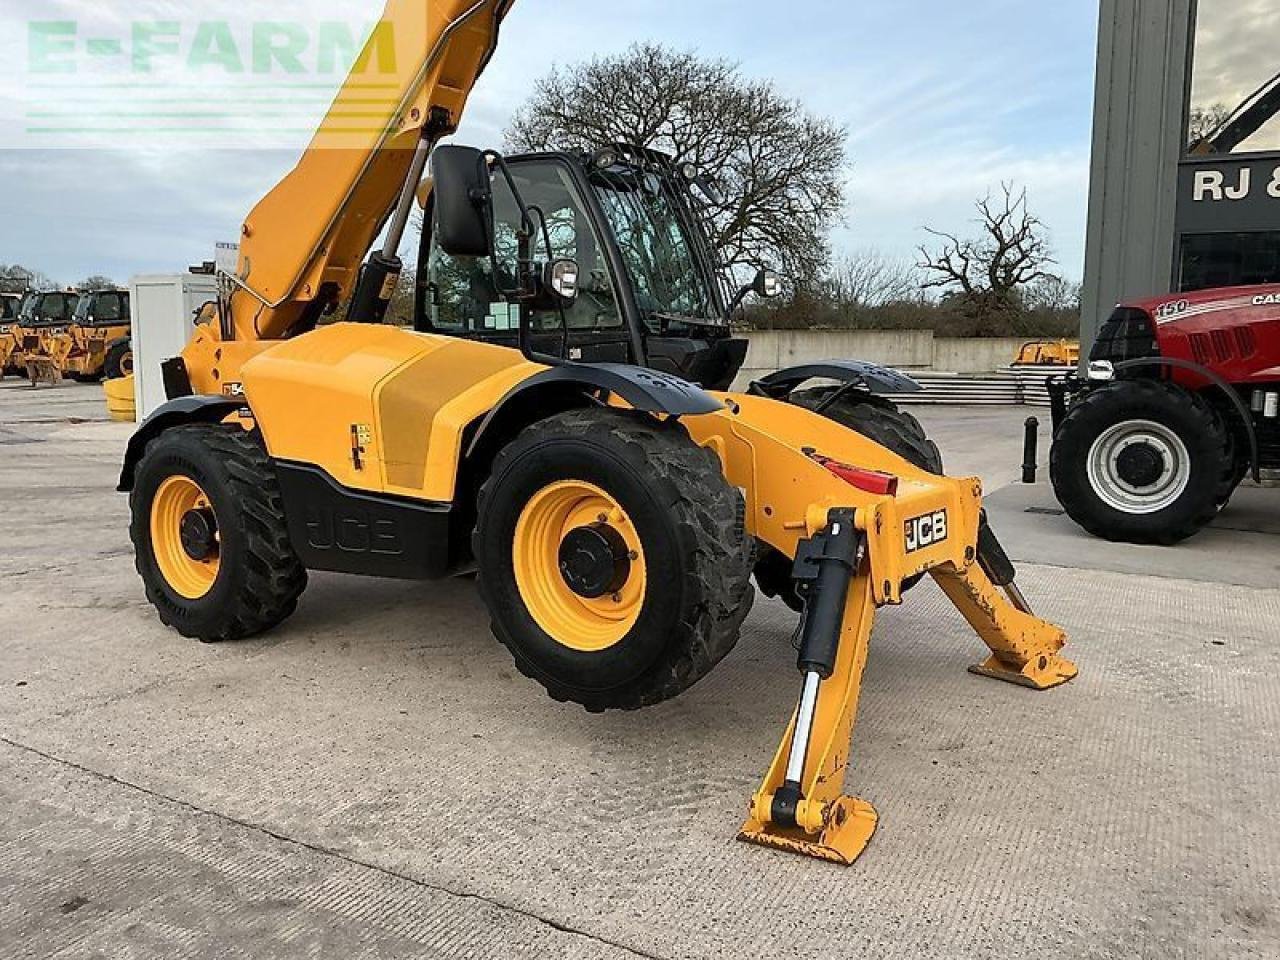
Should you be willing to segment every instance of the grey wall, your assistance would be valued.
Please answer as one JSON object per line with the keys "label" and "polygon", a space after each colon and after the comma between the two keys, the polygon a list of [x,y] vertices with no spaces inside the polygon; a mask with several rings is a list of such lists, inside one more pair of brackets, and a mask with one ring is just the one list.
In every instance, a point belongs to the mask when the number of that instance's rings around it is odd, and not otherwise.
{"label": "grey wall", "polygon": [[1082,338],[1087,352],[1098,327],[1119,300],[1168,292],[1173,282],[1174,230],[1179,160],[1181,156],[1194,0],[1102,0],[1100,25],[1084,289],[1082,300]]}

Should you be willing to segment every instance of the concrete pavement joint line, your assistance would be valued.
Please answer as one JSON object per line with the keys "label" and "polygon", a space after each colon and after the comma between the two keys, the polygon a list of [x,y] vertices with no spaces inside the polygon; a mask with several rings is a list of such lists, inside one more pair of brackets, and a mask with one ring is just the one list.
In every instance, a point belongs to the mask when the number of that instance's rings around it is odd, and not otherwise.
{"label": "concrete pavement joint line", "polygon": [[[1173,583],[1205,585],[1217,584],[1226,587],[1271,593],[1276,591],[1276,587],[1263,587],[1252,584],[1235,581],[1216,581],[1196,580],[1153,572],[1137,573],[1126,571],[1103,569],[1094,572],[1113,574],[1120,577],[1140,576]],[[1081,567],[1068,564],[1062,564],[1041,560],[1033,560],[1021,559],[1011,554],[1010,558],[1017,567],[1042,567],[1059,570],[1079,571]]]}
{"label": "concrete pavement joint line", "polygon": [[457,891],[386,868],[320,845],[279,833],[267,827],[247,822],[219,812],[203,808],[191,803],[93,769],[12,739],[0,734],[0,743],[95,778],[136,792],[162,802],[170,803],[198,814],[215,818],[229,824],[265,835],[279,842],[295,846],[321,856],[332,857],[345,863],[434,892],[461,899],[480,902],[496,909],[513,913],[549,927],[559,932],[580,937],[646,960],[669,960],[661,955],[649,953],[480,894]]}

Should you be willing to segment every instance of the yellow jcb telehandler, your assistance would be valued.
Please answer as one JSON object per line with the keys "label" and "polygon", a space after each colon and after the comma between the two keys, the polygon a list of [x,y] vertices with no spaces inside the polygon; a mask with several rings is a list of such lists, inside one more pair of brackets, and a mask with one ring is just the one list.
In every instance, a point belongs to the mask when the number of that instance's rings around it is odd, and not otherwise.
{"label": "yellow jcb telehandler", "polygon": [[62,357],[59,365],[63,376],[82,382],[96,382],[104,378],[116,380],[132,373],[130,293],[122,289],[106,289],[87,292],[82,295],[75,309],[74,317],[65,334],[66,343],[57,350]]}
{"label": "yellow jcb telehandler", "polygon": [[[206,641],[232,641],[273,628],[293,613],[311,569],[425,580],[474,570],[496,634],[522,671],[556,698],[597,710],[642,708],[676,696],[705,676],[733,647],[759,581],[801,610],[798,705],[748,813],[741,838],[848,864],[862,851],[877,825],[873,807],[842,792],[850,740],[875,611],[930,572],[991,651],[976,672],[1040,690],[1068,681],[1077,671],[1060,653],[1064,632],[1032,614],[983,513],[979,481],[939,476],[935,449],[875,391],[912,388],[894,372],[852,362],[820,364],[767,377],[742,394],[723,391],[743,360],[727,324],[747,290],[728,297],[690,198],[700,185],[697,169],[633,148],[514,158],[438,142],[453,131],[494,45],[511,0],[389,0],[383,21],[396,40],[399,96],[373,131],[343,108],[374,80],[356,68],[303,159],[244,221],[238,272],[222,277],[220,303],[185,351],[162,368],[171,401],[142,423],[127,450],[119,487],[129,493],[137,568],[160,618],[183,635]],[[395,256],[417,198],[427,207],[415,330],[380,326],[401,265]],[[861,426],[927,461],[921,466],[857,430]],[[320,326],[319,320],[349,300],[346,322]],[[768,295],[774,282],[764,271],[752,287]],[[818,377],[838,385],[800,389]],[[381,232],[384,246],[361,262]]]}
{"label": "yellow jcb telehandler", "polygon": [[19,369],[11,364],[17,353],[18,341],[16,330],[17,320],[25,295],[18,293],[0,293],[0,378],[10,374],[17,374]]}
{"label": "yellow jcb telehandler", "polygon": [[62,364],[70,347],[68,329],[80,296],[75,290],[33,293],[24,301],[15,330],[17,342],[17,365],[33,382],[58,382],[62,377]]}

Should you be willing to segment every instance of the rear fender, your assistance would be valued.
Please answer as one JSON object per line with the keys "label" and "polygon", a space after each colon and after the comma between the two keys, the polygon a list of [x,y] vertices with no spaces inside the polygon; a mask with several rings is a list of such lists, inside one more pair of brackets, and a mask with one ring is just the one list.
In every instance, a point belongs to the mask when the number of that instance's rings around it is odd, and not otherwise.
{"label": "rear fender", "polygon": [[507,393],[483,419],[467,451],[468,460],[504,441],[534,422],[567,409],[596,403],[605,404],[610,396],[618,397],[634,410],[648,414],[661,414],[674,417],[703,415],[721,410],[724,403],[701,388],[677,377],[654,370],[619,364],[566,364],[545,370],[521,382]]}
{"label": "rear fender", "polygon": [[1114,370],[1118,372],[1146,367],[1154,367],[1187,371],[1205,379],[1223,394],[1235,412],[1237,424],[1245,431],[1249,446],[1251,474],[1255,482],[1261,483],[1259,443],[1256,430],[1249,410],[1237,391],[1224,379],[1212,370],[1194,362],[1178,358],[1166,357],[1147,357],[1114,363]]}
{"label": "rear fender", "polygon": [[784,399],[804,383],[817,379],[838,381],[849,389],[859,389],[875,395],[895,395],[921,392],[923,388],[917,381],[895,370],[876,364],[854,360],[831,360],[788,368],[774,373],[752,383],[747,391],[753,395]]}
{"label": "rear fender", "polygon": [[133,488],[137,467],[143,456],[148,443],[168,429],[188,424],[213,424],[220,423],[243,407],[244,400],[215,396],[190,396],[173,400],[159,408],[144,420],[129,441],[117,490],[121,492],[131,492]]}

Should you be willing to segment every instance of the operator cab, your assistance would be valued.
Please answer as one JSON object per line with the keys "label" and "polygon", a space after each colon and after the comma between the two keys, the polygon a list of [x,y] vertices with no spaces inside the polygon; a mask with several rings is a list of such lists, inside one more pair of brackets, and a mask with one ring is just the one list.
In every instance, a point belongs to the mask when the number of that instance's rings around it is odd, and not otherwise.
{"label": "operator cab", "polygon": [[74,312],[74,321],[83,326],[118,326],[130,323],[130,306],[129,293],[121,290],[93,291],[81,295]]}
{"label": "operator cab", "polygon": [[[668,372],[710,388],[727,389],[745,360],[746,341],[733,338],[729,321],[742,296],[730,297],[726,273],[716,262],[694,190],[711,188],[690,168],[682,169],[667,155],[632,147],[614,147],[591,154],[541,153],[504,158],[484,153],[490,181],[492,217],[490,255],[452,255],[442,241],[435,191],[428,201],[419,255],[415,329],[520,347],[522,326],[534,354],[564,361],[632,363]],[[576,290],[565,298],[519,294],[531,262],[576,265]],[[438,162],[436,188],[458,192],[466,186],[442,183]],[[444,147],[440,151],[465,151],[470,148]]]}
{"label": "operator cab", "polygon": [[78,299],[78,294],[71,292],[47,292],[30,294],[24,299],[19,315],[19,324],[25,327],[45,327],[62,325],[71,321]]}

